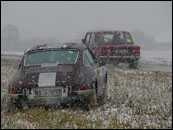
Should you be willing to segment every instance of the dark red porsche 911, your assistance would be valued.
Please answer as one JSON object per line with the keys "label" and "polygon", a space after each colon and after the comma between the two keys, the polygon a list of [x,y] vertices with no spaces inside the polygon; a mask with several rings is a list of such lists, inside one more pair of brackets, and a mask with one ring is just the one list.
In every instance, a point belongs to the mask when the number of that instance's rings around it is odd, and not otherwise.
{"label": "dark red porsche 911", "polygon": [[31,106],[34,105],[59,105],[62,103],[68,103],[75,100],[82,100],[84,99],[92,106],[98,103],[101,103],[105,99],[107,87],[106,88],[107,82],[107,74],[106,69],[102,66],[98,66],[93,55],[86,45],[74,43],[65,43],[63,44],[49,44],[39,45],[25,51],[24,55],[20,63],[16,72],[9,83],[9,87],[8,91],[10,99],[10,103],[22,108],[25,105]]}

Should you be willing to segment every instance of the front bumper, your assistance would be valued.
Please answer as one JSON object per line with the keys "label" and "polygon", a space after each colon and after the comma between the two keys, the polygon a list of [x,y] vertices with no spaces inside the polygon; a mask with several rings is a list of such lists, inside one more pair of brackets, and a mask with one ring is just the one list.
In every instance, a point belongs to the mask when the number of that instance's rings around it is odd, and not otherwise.
{"label": "front bumper", "polygon": [[12,102],[15,103],[24,103],[31,106],[42,105],[60,105],[62,103],[69,103],[76,100],[81,100],[87,98],[89,98],[93,93],[93,89],[88,89],[90,90],[73,91],[69,93],[66,97],[61,96],[59,97],[46,97],[36,98],[32,98],[29,96],[21,94],[9,94],[9,96]]}

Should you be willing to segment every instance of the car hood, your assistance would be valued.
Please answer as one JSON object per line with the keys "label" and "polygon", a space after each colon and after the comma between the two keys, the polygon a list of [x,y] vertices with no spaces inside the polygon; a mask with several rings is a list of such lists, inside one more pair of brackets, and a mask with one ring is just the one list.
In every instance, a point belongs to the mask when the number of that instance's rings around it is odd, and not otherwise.
{"label": "car hood", "polygon": [[33,67],[27,68],[24,72],[24,81],[26,86],[34,86],[43,87],[54,86],[65,85],[69,85],[73,79],[73,78],[76,73],[76,66],[74,65],[70,65],[72,66],[65,66],[43,67]]}

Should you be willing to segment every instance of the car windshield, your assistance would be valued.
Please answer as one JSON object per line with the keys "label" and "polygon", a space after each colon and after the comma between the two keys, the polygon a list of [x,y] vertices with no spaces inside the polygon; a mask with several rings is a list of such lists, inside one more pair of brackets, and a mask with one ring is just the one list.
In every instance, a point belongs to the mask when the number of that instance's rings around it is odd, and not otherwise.
{"label": "car windshield", "polygon": [[23,64],[28,65],[36,65],[53,64],[74,64],[76,63],[79,51],[77,50],[65,50],[60,49],[56,50],[41,50],[29,53],[25,56],[25,63]]}
{"label": "car windshield", "polygon": [[118,43],[132,43],[132,39],[129,33],[125,32],[117,32],[113,33],[99,33],[98,36],[98,41],[102,43],[113,43],[111,42]]}

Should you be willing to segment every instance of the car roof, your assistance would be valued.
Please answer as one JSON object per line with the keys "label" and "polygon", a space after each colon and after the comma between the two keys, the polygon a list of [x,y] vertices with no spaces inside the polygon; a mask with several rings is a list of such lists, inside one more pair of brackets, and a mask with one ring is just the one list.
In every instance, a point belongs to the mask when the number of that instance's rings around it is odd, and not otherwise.
{"label": "car roof", "polygon": [[125,32],[130,33],[128,31],[122,30],[102,30],[98,31],[91,31],[86,33],[110,33],[121,32]]}
{"label": "car roof", "polygon": [[38,50],[51,49],[77,49],[81,51],[85,49],[86,47],[86,45],[79,43],[58,43],[60,44],[56,43],[58,44],[45,44],[34,46],[31,48],[27,49],[24,53],[25,54],[29,52]]}

